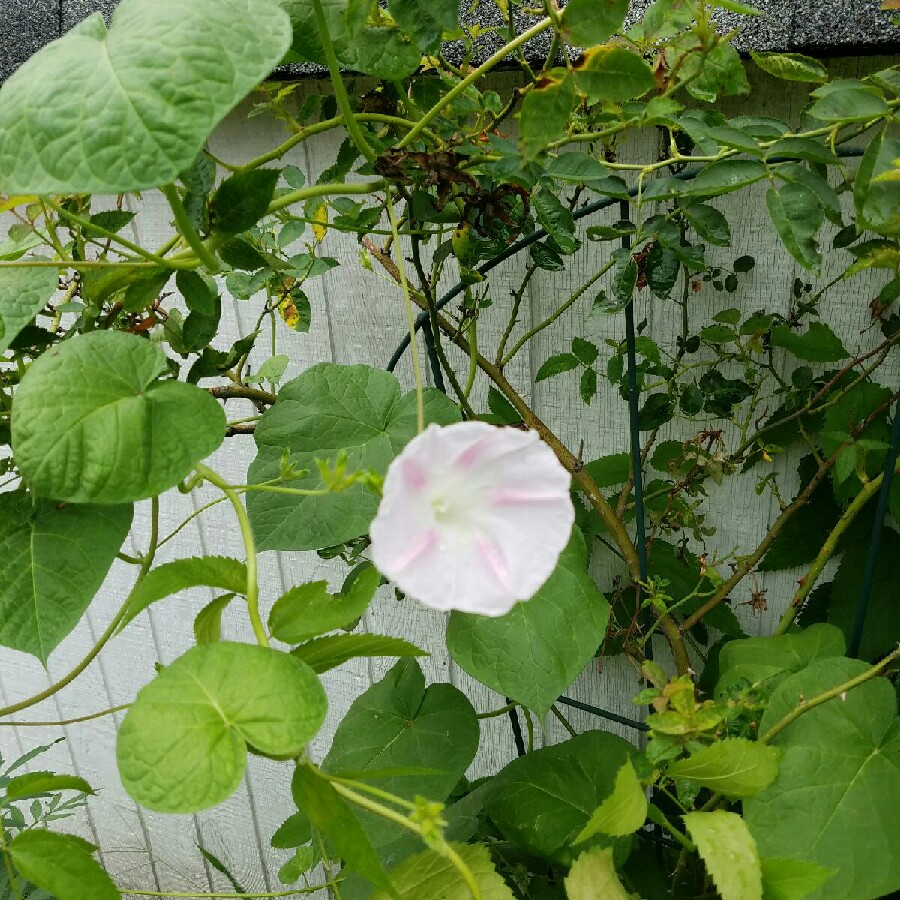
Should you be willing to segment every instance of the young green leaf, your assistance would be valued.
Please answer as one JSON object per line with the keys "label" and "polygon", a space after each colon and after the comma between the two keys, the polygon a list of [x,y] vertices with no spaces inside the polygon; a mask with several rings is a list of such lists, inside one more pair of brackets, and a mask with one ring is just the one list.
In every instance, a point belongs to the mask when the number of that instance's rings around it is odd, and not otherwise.
{"label": "young green leaf", "polygon": [[686,779],[728,797],[749,797],[766,788],[777,776],[780,753],[777,749],[741,738],[727,738],[694,751],[688,758],[680,759],[671,764],[666,771],[667,776],[676,779]]}
{"label": "young green leaf", "polygon": [[225,557],[191,557],[175,560],[152,569],[135,587],[130,597],[128,609],[119,627],[120,631],[141,612],[154,603],[171,595],[192,588],[201,586],[216,587],[235,594],[243,594],[247,588],[247,567],[237,559]]}
{"label": "young green leaf", "polygon": [[72,791],[88,794],[95,793],[90,785],[81,777],[44,771],[33,772],[10,779],[6,786],[5,792],[7,801],[14,801],[38,797],[51,792]]}
{"label": "young green leaf", "polygon": [[632,763],[629,758],[618,771],[612,793],[600,804],[574,842],[582,843],[599,833],[614,836],[623,836],[633,833],[643,826],[647,815],[648,804],[644,789],[637,777]]}
{"label": "young green leaf", "polygon": [[553,239],[562,253],[567,255],[575,252],[578,248],[579,244],[574,234],[575,226],[571,211],[562,204],[556,194],[542,186],[535,193],[532,199],[532,206],[541,225]]}
{"label": "young green leaf", "polygon": [[6,81],[0,101],[0,191],[12,194],[113,194],[166,185],[190,168],[216,124],[280,62],[290,43],[290,20],[277,4],[263,0],[174,0],[123,0],[115,11],[108,31],[99,12],[35,54]]}
{"label": "young green leaf", "polygon": [[123,503],[157,495],[180,482],[198,462],[214,451],[224,438],[225,417],[221,407],[209,394],[188,383],[158,379],[167,367],[162,350],[135,335],[111,331],[96,331],[70,339],[34,361],[16,391],[12,413],[12,441],[15,458],[30,487],[44,496],[76,503]]}
{"label": "young green leaf", "polygon": [[539,369],[535,377],[535,381],[539,382],[573,369],[577,368],[581,363],[577,356],[573,353],[564,353],[552,356],[545,361]]}
{"label": "young green leaf", "polygon": [[20,833],[9,843],[8,854],[15,868],[35,885],[48,891],[59,900],[120,900],[120,895],[110,877],[92,857],[93,848],[90,844],[72,835],[52,833],[42,829],[34,828]]}
{"label": "young green leaf", "polygon": [[726,218],[721,212],[710,206],[702,204],[695,204],[682,209],[684,217],[702,239],[718,246],[730,246],[732,238],[730,227]]}
{"label": "young green leaf", "polygon": [[590,404],[597,392],[597,374],[595,370],[591,368],[587,368],[582,374],[579,383],[579,393],[584,403]]}
{"label": "young green leaf", "polygon": [[284,642],[294,644],[346,626],[358,620],[367,609],[380,583],[381,576],[373,566],[369,564],[361,569],[346,589],[337,595],[329,594],[326,581],[318,581],[294,586],[274,603],[267,622],[272,636]]}
{"label": "young green leaf", "polygon": [[303,661],[318,674],[328,671],[352,659],[362,657],[400,657],[429,656],[426,651],[400,638],[371,634],[338,634],[319,637],[304,643],[292,650],[292,654]]}
{"label": "young green leaf", "polygon": [[723,900],[762,900],[762,881],[761,866],[756,844],[743,819],[735,813],[717,810],[712,812],[690,812],[683,817],[689,835],[696,845],[699,853]]}
{"label": "young green leaf", "polygon": [[156,678],[142,688],[119,729],[117,745],[118,768],[124,787],[137,803],[159,812],[192,812],[214,806],[231,796],[245,774],[248,743],[260,752],[279,757],[299,756],[325,720],[326,696],[315,674],[300,660],[275,650],[246,644],[221,642],[194,647],[161,671]]}

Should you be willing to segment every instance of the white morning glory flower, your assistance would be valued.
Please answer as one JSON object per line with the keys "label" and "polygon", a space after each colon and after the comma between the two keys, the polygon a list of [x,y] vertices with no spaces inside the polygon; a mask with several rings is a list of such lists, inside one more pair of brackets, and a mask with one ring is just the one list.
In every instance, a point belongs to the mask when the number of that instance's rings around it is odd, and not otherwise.
{"label": "white morning glory flower", "polygon": [[497,427],[475,420],[442,427],[433,424],[408,444],[387,470],[381,504],[370,529],[372,558],[377,568],[408,595],[433,608],[499,616],[508,612],[516,602],[531,598],[551,574],[569,539],[575,515],[569,491],[570,476],[536,432]]}

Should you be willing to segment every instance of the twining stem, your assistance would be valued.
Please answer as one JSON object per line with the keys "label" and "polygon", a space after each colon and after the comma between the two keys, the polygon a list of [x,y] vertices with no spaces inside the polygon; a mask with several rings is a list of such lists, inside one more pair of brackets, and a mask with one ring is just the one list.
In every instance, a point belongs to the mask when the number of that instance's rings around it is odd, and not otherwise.
{"label": "twining stem", "polygon": [[245,594],[248,610],[248,615],[258,644],[263,647],[270,647],[270,642],[262,622],[259,605],[258,568],[255,541],[247,513],[238,491],[215,472],[203,464],[197,464],[196,471],[202,478],[221,490],[226,496],[234,509],[239,525],[245,548],[246,558],[247,582]]}
{"label": "twining stem", "polygon": [[612,268],[615,263],[615,259],[611,259],[605,264],[570,296],[561,306],[541,322],[523,335],[501,361],[501,365],[505,367],[529,340],[552,324],[570,308],[576,301],[582,297],[587,290]]}
{"label": "twining stem", "polygon": [[783,635],[788,631],[804,602],[814,586],[829,559],[833,556],[839,540],[882,484],[884,477],[883,472],[866,483],[842,515],[830,533],[802,581],[789,607],[782,616],[773,635]]}
{"label": "twining stem", "polygon": [[398,144],[396,149],[404,149],[419,137],[428,125],[450,104],[471,85],[501,62],[518,48],[540,34],[552,25],[550,18],[544,18],[509,42],[489,57],[486,61],[471,72],[468,76],[458,83],[433,106],[425,114]]}
{"label": "twining stem", "polygon": [[802,715],[812,709],[844,694],[868,681],[884,672],[900,659],[900,645],[896,649],[876,664],[859,675],[816,696],[801,702],[763,734],[758,740],[762,744],[768,743],[790,724]]}
{"label": "twining stem", "polygon": [[160,187],[161,191],[166,198],[174,215],[177,229],[197,258],[211,273],[218,272],[222,267],[220,262],[201,238],[194,227],[177,191],[173,183]]}
{"label": "twining stem", "polygon": [[60,727],[79,723],[92,720],[116,713],[128,709],[131,704],[123,704],[117,706],[81,716],[68,719],[52,721],[22,721],[0,722],[0,727],[6,726],[11,727]]}
{"label": "twining stem", "polygon": [[328,29],[326,17],[320,0],[312,0],[312,7],[322,47],[338,106],[343,116],[346,129],[362,155],[370,162],[374,162],[376,154],[366,139],[354,115],[350,102],[341,74],[340,67]]}
{"label": "twining stem", "polygon": [[[0,718],[4,717],[35,705],[52,696],[70,683],[88,667],[108,641],[117,633],[119,626],[125,618],[131,604],[131,592],[95,644],[78,664],[62,678],[44,690],[26,699],[0,709]],[[150,544],[147,552],[144,556],[134,587],[137,587],[149,571],[156,553],[158,533],[159,509],[159,500],[155,496],[151,501],[151,513]]]}
{"label": "twining stem", "polygon": [[397,248],[396,270],[403,293],[409,333],[416,392],[417,428],[420,434],[425,428],[424,416],[423,382],[418,344],[416,337],[415,316],[413,310],[410,288],[406,273],[404,260],[398,232],[398,225],[389,187],[388,187],[386,208],[389,218],[394,244]]}

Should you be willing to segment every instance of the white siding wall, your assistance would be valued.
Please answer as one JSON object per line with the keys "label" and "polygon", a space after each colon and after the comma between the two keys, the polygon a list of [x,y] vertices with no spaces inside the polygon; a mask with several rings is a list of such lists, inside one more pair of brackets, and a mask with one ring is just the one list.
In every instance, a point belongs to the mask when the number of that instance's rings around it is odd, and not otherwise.
{"label": "white siding wall", "polygon": [[[289,789],[290,767],[252,757],[246,781],[232,798],[215,810],[193,816],[164,816],[136,808],[120,786],[115,763],[115,736],[121,714],[67,727],[0,728],[0,751],[8,758],[64,734],[68,738],[34,763],[38,767],[78,773],[101,790],[84,815],[63,824],[101,846],[105,864],[123,887],[173,891],[230,889],[223,878],[203,862],[195,846],[198,841],[225,861],[248,891],[278,890],[277,870],[288,854],[269,848],[269,837],[292,810]],[[399,291],[387,279],[359,267],[354,237],[330,232],[321,250],[340,259],[342,266],[307,286],[314,307],[311,332],[299,336],[278,325],[278,350],[290,355],[289,379],[320,360],[383,366],[407,327]],[[15,716],[17,720],[46,721],[70,718],[131,701],[139,687],[153,677],[155,662],[169,663],[192,644],[192,618],[212,594],[198,589],[156,605],[115,638],[81,677],[54,697]],[[623,316],[588,319],[592,291],[514,359],[506,373],[573,451],[584,439],[586,459],[627,449],[626,404],[604,391],[589,408],[579,401],[575,377],[569,374],[535,385],[534,374],[548,355],[565,350],[576,333],[595,340],[624,337]],[[713,311],[738,303],[748,309],[788,310],[794,276],[802,273],[777,243],[759,188],[717,203],[733,224],[735,248],[713,253],[726,262],[748,252],[758,263],[735,296],[700,294],[697,309]],[[83,621],[52,655],[47,672],[33,657],[0,648],[0,706],[32,695],[69,671],[86,654],[128,591],[133,570],[117,562]],[[432,652],[423,665],[430,680],[450,681],[467,692],[479,710],[493,709],[504,701],[468,679],[450,660],[443,646],[444,616],[393,599],[391,590],[385,588],[360,627],[407,637]],[[719,529],[711,546],[750,552],[778,512],[773,501],[754,492],[756,476],[734,477],[710,504],[708,522]],[[539,272],[530,285],[517,334],[547,316],[606,259],[610,244],[588,245],[562,274]],[[881,277],[865,274],[833,289],[823,307],[851,352],[877,341],[867,306]],[[159,562],[190,554],[242,555],[242,543],[224,503],[198,517],[160,551]],[[259,117],[246,121],[246,104],[219,127],[210,145],[213,153],[231,162],[245,161],[285,139],[284,125]],[[570,690],[572,696],[630,715],[638,680],[626,661],[615,659],[591,665]],[[264,610],[291,584],[320,577],[338,585],[342,567],[320,560],[315,554],[263,554],[261,581]],[[325,676],[331,711],[313,752],[321,755],[350,702],[390,666],[389,660],[350,663]],[[510,289],[516,287],[527,260],[519,256],[491,276],[493,307],[484,314],[478,330],[483,347],[494,348],[505,321]],[[753,112],[795,121],[805,95],[800,88],[782,84],[758,87],[751,100],[730,103],[731,114]],[[768,633],[791,597],[796,572],[760,576],[761,586],[768,588],[769,611],[755,618],[746,605],[734,608],[749,633]],[[472,774],[493,773],[515,754],[506,717],[484,720],[482,746]],[[166,206],[159,194],[147,193],[137,209],[133,239],[154,247],[172,233]],[[302,168],[312,184],[334,157],[341,136],[330,133],[297,148],[284,160]],[[229,438],[210,464],[235,483],[242,482],[254,451],[252,437]],[[647,318],[649,335],[668,344],[676,331],[673,305],[645,296],[639,298],[637,320]],[[225,299],[221,348],[251,329],[261,304]],[[214,494],[205,490],[187,498],[172,491],[163,504],[161,529],[164,535]],[[240,605],[235,603],[225,616],[225,630],[231,639],[253,640]],[[655,160],[657,151],[653,134],[627,149],[628,159]],[[879,60],[833,62],[844,77],[876,69]],[[136,551],[145,545],[147,508],[137,509],[132,540]],[[603,724],[569,709],[579,729]],[[566,734],[551,718],[545,740],[562,740]],[[398,374],[408,388],[413,384],[408,354]],[[240,418],[248,404],[231,400],[228,418]],[[260,339],[253,365],[268,357],[266,340]],[[611,563],[601,551],[595,563],[601,576]],[[613,221],[619,216],[613,208],[590,222]],[[303,91],[326,91],[328,86],[311,81]],[[475,405],[484,404],[485,385],[476,388]],[[793,472],[791,460],[779,460],[778,469]],[[734,594],[738,601],[750,597],[746,585]],[[883,376],[896,383],[895,362]],[[837,263],[829,263],[823,278],[838,272]],[[689,432],[674,424],[666,436]],[[458,353],[453,358],[463,370],[465,362]],[[788,474],[785,494],[794,486]]]}

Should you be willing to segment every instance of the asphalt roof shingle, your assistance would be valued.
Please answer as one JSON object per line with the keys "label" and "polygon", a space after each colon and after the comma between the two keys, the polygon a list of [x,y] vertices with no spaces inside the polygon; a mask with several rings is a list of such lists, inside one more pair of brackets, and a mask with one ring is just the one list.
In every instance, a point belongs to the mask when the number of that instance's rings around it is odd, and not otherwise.
{"label": "asphalt roof shingle", "polygon": [[[761,16],[749,18],[718,10],[717,20],[725,31],[741,25],[742,31],[735,43],[739,50],[802,50],[822,54],[851,53],[862,50],[889,50],[900,46],[900,29],[890,23],[895,13],[880,10],[878,0],[754,0]],[[95,11],[101,11],[108,17],[118,0],[0,0],[0,82],[43,45],[56,38]],[[474,14],[463,13],[463,20],[489,25],[500,23],[499,14],[492,0],[481,0]],[[527,47],[529,58],[540,59],[550,45],[547,35],[542,35]],[[500,46],[499,38],[489,32],[484,38],[478,56],[484,58]],[[637,19],[653,0],[633,0],[630,20]],[[445,48],[448,56],[459,58],[461,47],[451,43]],[[318,70],[312,66],[294,66],[289,69],[298,74]],[[467,10],[469,2],[461,4]]]}

